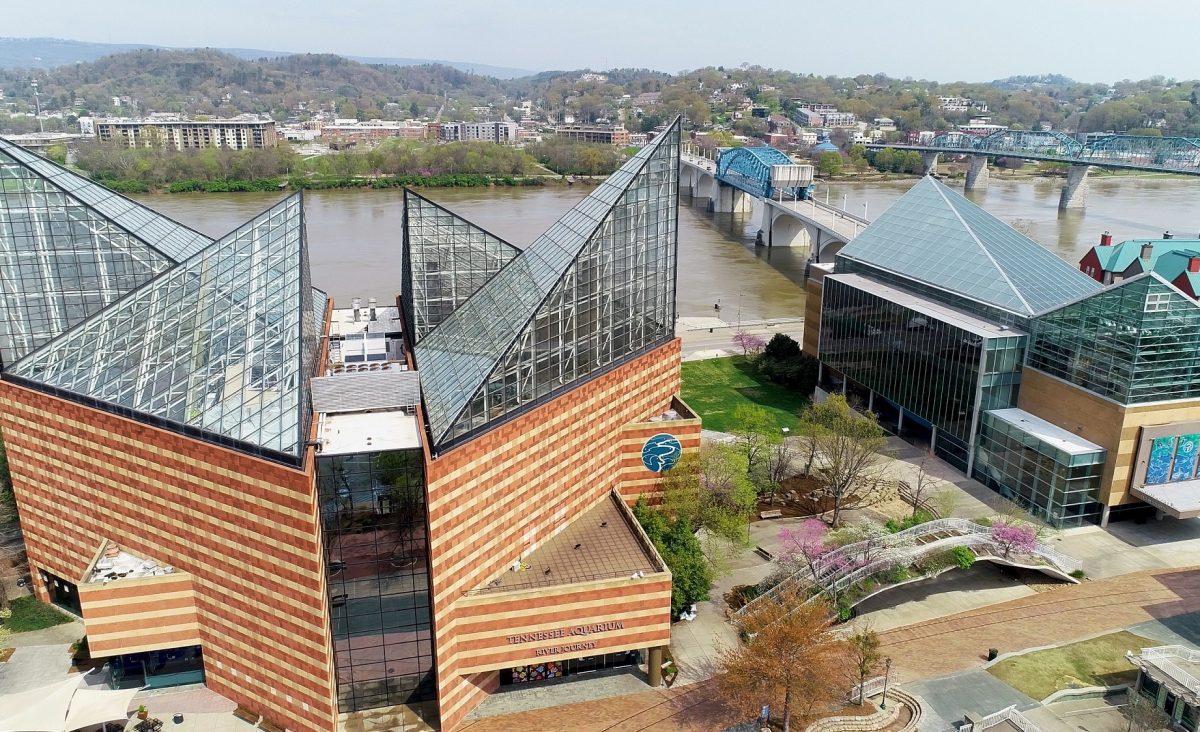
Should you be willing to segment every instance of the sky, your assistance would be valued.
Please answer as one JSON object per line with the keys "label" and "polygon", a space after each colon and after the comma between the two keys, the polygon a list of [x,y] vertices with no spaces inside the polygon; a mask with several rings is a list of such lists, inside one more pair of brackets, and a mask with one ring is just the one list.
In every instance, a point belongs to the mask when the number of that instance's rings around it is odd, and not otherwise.
{"label": "sky", "polygon": [[290,0],[270,3],[241,0],[208,0],[167,12],[178,0],[55,0],[52,14],[39,3],[7,0],[0,35],[186,47],[207,46],[461,61],[535,70],[635,67],[673,72],[705,66],[753,64],[821,75],[885,74],[943,81],[983,81],[1023,74],[1059,73],[1088,83],[1155,76],[1200,79],[1200,3],[1195,0],[1005,0],[1001,2],[905,0],[808,3],[797,0],[750,3],[727,0],[455,0],[446,3],[423,0]]}

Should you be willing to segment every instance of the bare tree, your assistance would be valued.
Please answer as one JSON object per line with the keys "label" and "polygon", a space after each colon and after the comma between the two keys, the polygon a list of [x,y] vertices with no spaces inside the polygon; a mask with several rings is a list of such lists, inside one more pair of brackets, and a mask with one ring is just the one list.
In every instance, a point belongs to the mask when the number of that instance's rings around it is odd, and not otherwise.
{"label": "bare tree", "polygon": [[1132,732],[1136,729],[1140,732],[1154,732],[1171,728],[1171,718],[1164,710],[1160,709],[1154,701],[1143,697],[1132,688],[1127,690],[1127,704],[1120,706],[1122,714],[1128,722],[1127,732]]}
{"label": "bare tree", "polygon": [[928,472],[928,461],[933,459],[931,452],[926,452],[916,466],[916,472],[910,480],[901,481],[904,497],[912,505],[912,516],[916,517],[917,513],[929,502],[937,482],[937,478]]}
{"label": "bare tree", "polygon": [[769,445],[761,462],[761,469],[755,474],[757,487],[760,493],[768,495],[773,503],[784,481],[795,475],[798,452],[793,441],[785,439]]}
{"label": "bare tree", "polygon": [[805,603],[804,597],[792,591],[785,591],[774,597],[768,596],[758,603],[740,620],[741,628],[750,639],[746,644],[722,651],[718,659],[717,688],[729,706],[755,716],[763,705],[769,705],[781,719],[783,732],[790,732],[794,724],[802,729],[828,708],[844,699],[848,691],[849,670],[847,644],[829,631],[830,606],[820,599]]}
{"label": "bare tree", "polygon": [[836,527],[844,511],[876,505],[894,494],[894,485],[882,477],[879,452],[885,444],[884,433],[872,414],[861,415],[852,410],[843,396],[830,395],[822,404],[810,406],[805,412],[805,420],[817,426],[814,437],[818,462],[817,473],[821,485],[816,494],[830,503],[830,524]]}
{"label": "bare tree", "polygon": [[930,501],[939,517],[946,518],[951,517],[957,510],[961,502],[961,497],[956,488],[946,488],[933,494]]}

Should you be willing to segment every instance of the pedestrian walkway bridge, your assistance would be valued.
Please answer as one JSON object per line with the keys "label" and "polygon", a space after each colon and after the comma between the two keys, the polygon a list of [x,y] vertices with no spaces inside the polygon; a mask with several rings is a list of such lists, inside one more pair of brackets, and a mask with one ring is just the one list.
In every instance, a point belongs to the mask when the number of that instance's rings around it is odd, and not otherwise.
{"label": "pedestrian walkway bridge", "polygon": [[830,261],[835,254],[869,225],[870,220],[813,199],[813,169],[811,165],[798,164],[781,151],[771,147],[724,148],[705,151],[686,145],[681,153],[680,188],[695,200],[707,200],[709,210],[719,213],[747,213],[752,211],[752,200],[761,203],[761,220],[759,226],[759,243],[769,246],[809,247],[815,261]]}
{"label": "pedestrian walkway bridge", "polygon": [[874,595],[913,580],[888,584],[880,576],[897,568],[906,568],[927,557],[959,547],[971,548],[978,560],[1040,571],[1050,576],[1070,582],[1078,582],[1070,574],[1082,569],[1082,562],[1038,541],[1030,552],[1022,552],[1006,547],[993,537],[992,529],[967,519],[943,518],[923,523],[903,531],[871,538],[832,550],[809,562],[775,587],[736,611],[734,617],[743,616],[765,598],[777,599],[789,590],[813,598],[823,595],[834,604],[843,597],[845,591],[857,584],[873,578],[881,582],[880,588],[852,599],[851,607]]}

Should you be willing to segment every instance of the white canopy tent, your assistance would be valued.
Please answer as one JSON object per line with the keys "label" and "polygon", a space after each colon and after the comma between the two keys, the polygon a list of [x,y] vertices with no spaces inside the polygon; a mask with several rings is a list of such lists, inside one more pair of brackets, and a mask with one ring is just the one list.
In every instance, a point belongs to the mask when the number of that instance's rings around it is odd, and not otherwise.
{"label": "white canopy tent", "polygon": [[133,700],[140,689],[135,688],[126,690],[88,689],[77,690],[73,696],[64,727],[67,732],[88,726],[126,719]]}
{"label": "white canopy tent", "polygon": [[78,689],[81,675],[76,674],[58,682],[22,692],[0,696],[0,732],[71,732],[81,727],[124,719],[138,689],[112,691],[108,690]]}

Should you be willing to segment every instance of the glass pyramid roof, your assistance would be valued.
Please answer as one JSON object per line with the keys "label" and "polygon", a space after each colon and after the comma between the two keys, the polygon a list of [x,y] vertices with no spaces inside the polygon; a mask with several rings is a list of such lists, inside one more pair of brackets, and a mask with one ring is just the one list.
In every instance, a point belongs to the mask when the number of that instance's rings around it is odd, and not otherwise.
{"label": "glass pyramid roof", "polygon": [[103,407],[164,420],[168,428],[197,431],[202,438],[244,449],[247,445],[294,462],[300,461],[309,423],[308,389],[318,337],[313,290],[309,281],[301,195],[291,196],[14,364],[5,374],[88,399]]}
{"label": "glass pyramid roof", "polygon": [[152,246],[172,261],[181,261],[191,256],[213,241],[208,237],[59,166],[0,137],[0,152],[43,178],[54,188],[89,206],[124,230]]}
{"label": "glass pyramid roof", "polygon": [[[0,364],[10,364],[173,265],[173,257],[121,226],[77,195],[85,186],[91,191],[107,191],[66,172],[57,178],[77,185],[73,194],[33,168],[54,165],[0,139],[0,248]],[[131,203],[129,211],[151,218],[158,216]]]}
{"label": "glass pyramid roof", "polygon": [[925,177],[839,252],[837,257],[863,263],[1027,317],[1099,290],[1100,284],[932,177]]}
{"label": "glass pyramid roof", "polygon": [[678,177],[679,121],[625,164],[483,285],[414,348],[433,442],[439,447],[643,348],[673,336]]}
{"label": "glass pyramid roof", "polygon": [[412,319],[409,330],[414,343],[418,342],[450,315],[519,253],[518,249],[490,233],[413,192],[405,190],[406,223],[404,249],[405,280],[404,284],[407,315]]}

